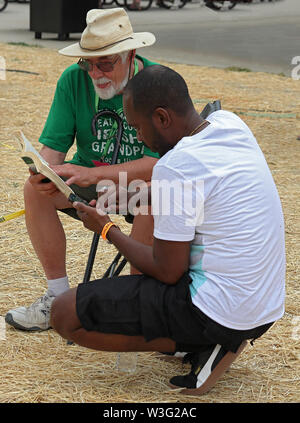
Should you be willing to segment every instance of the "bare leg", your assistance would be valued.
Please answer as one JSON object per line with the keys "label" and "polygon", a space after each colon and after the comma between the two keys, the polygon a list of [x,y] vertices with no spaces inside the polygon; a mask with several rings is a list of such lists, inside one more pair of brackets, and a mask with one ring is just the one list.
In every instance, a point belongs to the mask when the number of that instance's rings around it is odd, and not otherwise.
{"label": "bare leg", "polygon": [[63,194],[59,193],[51,197],[39,193],[33,188],[31,184],[27,181],[24,188],[24,195],[26,214],[25,213],[27,230],[33,246],[45,272],[47,279],[55,279],[66,276],[66,240],[64,231],[56,210],[62,208],[70,207],[70,203],[66,199]]}
{"label": "bare leg", "polygon": [[171,352],[175,351],[175,342],[167,338],[159,338],[148,342],[141,336],[130,336],[110,334],[106,334],[94,331],[86,331],[81,325],[76,313],[76,294],[77,288],[73,288],[58,296],[53,302],[51,310],[51,326],[64,338],[72,341],[79,345],[92,349],[104,351],[160,351]]}
{"label": "bare leg", "polygon": [[24,194],[26,213],[25,212],[27,229],[33,246],[45,272],[47,279],[48,288],[47,292],[28,307],[22,306],[9,310],[4,318],[6,322],[16,328],[30,331],[45,330],[49,329],[50,308],[54,297],[68,288],[69,283],[66,273],[66,241],[65,234],[56,210],[72,206],[63,194],[54,192],[52,196],[40,194],[28,180],[24,188]]}
{"label": "bare leg", "polygon": [[[149,212],[149,215],[139,215],[135,216],[131,233],[131,237],[136,240],[146,245],[153,245],[153,234],[154,224],[152,215]],[[142,273],[131,265],[131,274],[140,274]]]}

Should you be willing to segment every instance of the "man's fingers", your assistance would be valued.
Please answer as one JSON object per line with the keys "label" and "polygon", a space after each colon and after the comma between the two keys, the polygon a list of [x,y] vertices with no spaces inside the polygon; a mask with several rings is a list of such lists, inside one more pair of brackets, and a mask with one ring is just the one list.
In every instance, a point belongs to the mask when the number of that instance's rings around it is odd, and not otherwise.
{"label": "man's fingers", "polygon": [[42,194],[47,195],[53,195],[53,194],[58,192],[58,190],[56,186],[53,182],[49,181],[45,183],[45,182],[42,181],[46,178],[44,175],[40,174],[32,174],[29,178],[30,183],[36,190]]}
{"label": "man's fingers", "polygon": [[65,183],[69,186],[75,183],[75,177],[72,177],[66,180],[65,179]]}
{"label": "man's fingers", "polygon": [[84,167],[77,165],[67,164],[63,164],[65,165],[52,165],[51,168],[60,176],[66,178],[65,183],[68,185],[76,184],[83,187],[91,185],[91,182],[89,181],[88,174],[88,169]]}
{"label": "man's fingers", "polygon": [[56,172],[59,176],[63,176],[67,177],[69,174],[65,165],[49,165],[50,168]]}
{"label": "man's fingers", "polygon": [[37,183],[46,178],[45,177],[45,176],[39,173],[35,173],[31,171],[30,174],[30,178],[29,176],[30,181],[36,182]]}
{"label": "man's fingers", "polygon": [[82,212],[88,213],[90,208],[90,207],[81,202],[75,202],[74,201],[73,206],[77,211]]}

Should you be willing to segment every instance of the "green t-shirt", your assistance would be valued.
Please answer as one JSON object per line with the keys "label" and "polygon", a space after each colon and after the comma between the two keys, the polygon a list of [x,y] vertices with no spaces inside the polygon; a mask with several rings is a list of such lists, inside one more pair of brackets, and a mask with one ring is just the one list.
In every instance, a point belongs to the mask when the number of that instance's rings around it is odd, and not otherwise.
{"label": "green t-shirt", "polygon": [[[79,165],[90,167],[96,166],[102,163],[110,163],[114,149],[114,141],[116,137],[116,125],[111,117],[99,117],[96,127],[97,136],[93,135],[91,127],[93,117],[97,111],[106,109],[112,110],[122,117],[123,127],[123,134],[117,162],[122,163],[148,156],[160,158],[136,138],[136,130],[128,125],[123,112],[122,95],[118,95],[109,100],[100,99],[98,110],[96,110],[96,94],[90,77],[81,70],[77,64],[73,64],[65,70],[58,81],[52,105],[44,128],[40,138],[39,142],[59,152],[67,153],[76,138],[76,145],[77,151],[70,162]],[[142,57],[137,56],[143,63],[145,67],[155,64]],[[87,91],[88,85],[89,95]]]}

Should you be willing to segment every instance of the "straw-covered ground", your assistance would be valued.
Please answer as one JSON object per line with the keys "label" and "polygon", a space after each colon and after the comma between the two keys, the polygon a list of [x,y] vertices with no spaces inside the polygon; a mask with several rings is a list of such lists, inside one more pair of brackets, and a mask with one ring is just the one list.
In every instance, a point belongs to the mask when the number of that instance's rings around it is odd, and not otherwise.
{"label": "straw-covered ground", "polygon": [[[0,402],[18,403],[23,402],[83,402],[87,403],[146,402],[299,402],[300,321],[299,270],[299,187],[300,141],[295,140],[300,133],[300,83],[287,77],[263,73],[241,72],[175,64],[169,66],[180,72],[188,82],[191,95],[199,112],[209,100],[221,99],[223,108],[238,113],[252,129],[264,153],[273,174],[282,202],[286,222],[287,288],[285,315],[273,328],[252,346],[248,346],[231,368],[207,395],[199,398],[184,396],[168,387],[169,376],[186,372],[189,368],[179,363],[169,363],[159,360],[151,353],[139,353],[136,373],[130,376],[118,373],[115,367],[116,353],[100,352],[85,349],[75,345],[69,346],[52,330],[41,333],[26,333],[6,327],[6,335],[2,329],[0,344]],[[43,127],[53,96],[57,79],[64,68],[72,62],[51,50],[25,46],[0,44],[0,56],[5,57],[7,69],[31,71],[39,74],[6,72],[6,80],[0,80],[0,179],[1,183],[0,216],[22,209],[23,203],[22,187],[27,175],[27,169],[17,156],[17,144],[12,134],[21,128],[26,136],[38,147],[37,141]],[[46,284],[42,269],[34,253],[26,231],[24,216],[0,224],[0,243],[1,262],[0,275],[0,316],[4,316],[8,309],[31,303],[44,293]],[[67,235],[68,249],[67,262],[71,285],[76,286],[82,279],[92,236],[81,224],[62,216]],[[115,253],[114,247],[100,243],[92,279],[101,276]],[[127,232],[130,228],[120,217],[119,223]]]}

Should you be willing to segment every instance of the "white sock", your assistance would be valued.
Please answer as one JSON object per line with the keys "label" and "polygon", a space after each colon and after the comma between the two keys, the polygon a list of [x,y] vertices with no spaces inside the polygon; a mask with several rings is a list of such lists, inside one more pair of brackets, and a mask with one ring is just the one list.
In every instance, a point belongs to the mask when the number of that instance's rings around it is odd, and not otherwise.
{"label": "white sock", "polygon": [[69,283],[68,276],[64,276],[66,277],[59,278],[57,279],[47,280],[48,286],[48,290],[47,292],[49,296],[57,296],[68,290],[70,288]]}

